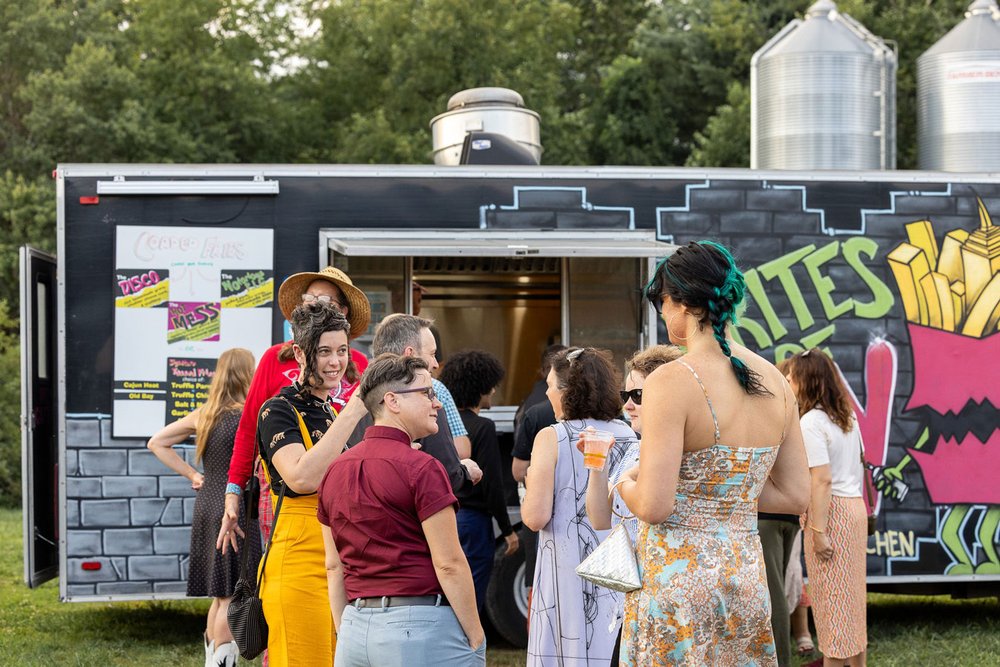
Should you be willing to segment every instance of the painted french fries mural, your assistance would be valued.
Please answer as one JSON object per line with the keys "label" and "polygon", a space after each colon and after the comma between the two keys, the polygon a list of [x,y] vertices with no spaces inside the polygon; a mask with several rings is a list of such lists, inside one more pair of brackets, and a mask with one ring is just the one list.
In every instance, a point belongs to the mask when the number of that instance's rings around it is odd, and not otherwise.
{"label": "painted french fries mural", "polygon": [[[979,225],[971,231],[960,227],[946,232],[940,244],[931,220],[914,221],[905,226],[908,239],[887,255],[904,308],[914,364],[914,386],[905,409],[926,412],[928,424],[904,457],[894,466],[877,471],[876,486],[888,496],[904,501],[908,490],[901,473],[909,464],[919,467],[931,502],[945,511],[939,532],[941,543],[953,561],[945,572],[955,575],[1000,574],[996,535],[1000,522],[1000,425],[996,421],[1000,381],[996,371],[1000,357],[1000,233],[982,199],[977,198]],[[968,539],[963,529],[968,522],[976,526],[974,539]],[[972,428],[983,421],[976,414],[985,412],[985,428]]]}
{"label": "painted french fries mural", "polygon": [[[731,181],[690,185],[685,206],[659,210],[661,237],[681,244],[711,235],[732,246],[747,272],[749,304],[734,334],[740,341],[776,360],[815,346],[827,351],[842,370],[864,438],[868,478],[876,489],[877,533],[869,541],[869,577],[939,576],[943,582],[1000,576],[998,553],[1000,511],[1000,229],[992,220],[1000,211],[1000,186],[934,183],[905,189],[891,184],[854,183],[746,184],[741,198],[717,191],[741,186]],[[731,205],[742,203],[741,226],[729,223],[738,215],[707,204],[712,198],[694,191],[703,188]]]}

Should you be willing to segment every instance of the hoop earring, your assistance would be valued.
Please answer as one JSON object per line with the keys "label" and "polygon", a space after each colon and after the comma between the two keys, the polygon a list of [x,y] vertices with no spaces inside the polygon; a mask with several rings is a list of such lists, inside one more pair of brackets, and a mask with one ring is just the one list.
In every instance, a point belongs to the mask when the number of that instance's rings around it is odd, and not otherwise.
{"label": "hoop earring", "polygon": [[673,335],[671,331],[671,326],[672,320],[678,315],[682,313],[676,312],[667,320],[666,326],[669,338],[673,338],[677,340],[685,341],[690,337],[685,337]]}

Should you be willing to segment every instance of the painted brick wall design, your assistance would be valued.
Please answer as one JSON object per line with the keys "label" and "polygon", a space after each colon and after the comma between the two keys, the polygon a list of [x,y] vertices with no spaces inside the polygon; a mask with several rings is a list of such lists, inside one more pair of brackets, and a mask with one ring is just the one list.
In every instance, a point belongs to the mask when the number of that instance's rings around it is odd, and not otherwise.
{"label": "painted brick wall design", "polygon": [[[112,595],[185,594],[189,544],[195,496],[189,482],[166,467],[145,447],[145,440],[111,439],[110,418],[94,419],[67,419],[66,480],[67,499],[66,516],[67,595],[72,598]],[[194,448],[182,446],[177,451],[194,466]],[[99,564],[99,569],[83,569],[83,563]]]}
{"label": "painted brick wall design", "polygon": [[[864,351],[873,336],[883,336],[899,348],[899,369],[890,438],[889,464],[897,461],[904,453],[898,443],[914,443],[923,424],[921,414],[903,412],[913,385],[913,371],[904,314],[886,257],[906,236],[904,224],[920,220],[932,220],[939,242],[945,232],[955,228],[973,229],[978,221],[976,196],[981,197],[989,210],[1000,211],[1000,186],[987,184],[965,185],[907,184],[908,193],[885,199],[885,208],[849,217],[840,214],[836,222],[851,225],[849,233],[825,234],[820,210],[810,204],[809,186],[785,189],[782,184],[742,181],[713,181],[707,186],[691,187],[689,205],[685,210],[659,209],[658,236],[682,244],[711,237],[730,247],[742,269],[751,269],[812,244],[818,248],[861,236],[877,243],[877,254],[863,263],[892,291],[897,301],[885,316],[872,320],[847,315],[834,321],[836,331],[820,344],[833,354],[861,402],[865,402],[863,377]],[[773,360],[776,344],[794,344],[828,324],[816,291],[801,262],[791,268],[809,312],[818,314],[814,326],[801,329],[780,280],[764,281],[768,300],[789,333],[765,346],[756,345],[752,337],[741,331],[745,344]],[[893,527],[912,530],[919,535],[935,535],[935,513],[919,470],[911,465],[904,473],[910,491],[904,506],[892,506]],[[837,302],[846,298],[871,299],[870,291],[840,255],[822,267],[822,273],[835,282]],[[884,559],[869,558],[869,575],[887,574]],[[751,299],[744,317],[763,322],[760,306]],[[930,557],[940,559],[943,572],[949,561],[941,552]],[[906,574],[905,564],[897,564],[894,574]],[[661,329],[660,339],[665,341],[665,331]],[[819,182],[817,189],[830,185]]]}

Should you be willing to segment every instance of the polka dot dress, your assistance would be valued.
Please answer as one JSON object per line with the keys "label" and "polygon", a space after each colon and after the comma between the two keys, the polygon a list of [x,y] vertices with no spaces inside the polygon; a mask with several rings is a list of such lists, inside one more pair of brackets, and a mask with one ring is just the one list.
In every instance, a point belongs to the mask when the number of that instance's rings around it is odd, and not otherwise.
{"label": "polka dot dress", "polygon": [[[239,576],[240,562],[244,541],[240,542],[241,554],[236,554],[230,548],[225,556],[215,546],[224,513],[225,491],[235,436],[240,416],[240,410],[232,410],[221,415],[209,437],[202,461],[204,468],[204,484],[197,493],[192,524],[187,592],[188,596],[231,597]],[[251,548],[249,567],[251,572],[256,572],[261,550],[257,521],[247,521],[243,511],[241,499],[240,526],[247,537],[245,544]]]}

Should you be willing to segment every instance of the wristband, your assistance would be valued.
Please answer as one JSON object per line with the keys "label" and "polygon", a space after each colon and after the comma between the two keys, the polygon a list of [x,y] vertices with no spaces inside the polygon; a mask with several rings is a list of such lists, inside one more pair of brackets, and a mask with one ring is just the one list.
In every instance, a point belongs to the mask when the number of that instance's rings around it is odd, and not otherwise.
{"label": "wristband", "polygon": [[825,534],[825,530],[820,530],[810,523],[809,522],[808,526],[810,529],[819,534]]}
{"label": "wristband", "polygon": [[240,496],[242,492],[242,488],[238,485],[234,483],[229,482],[226,487],[225,494],[234,494]]}

